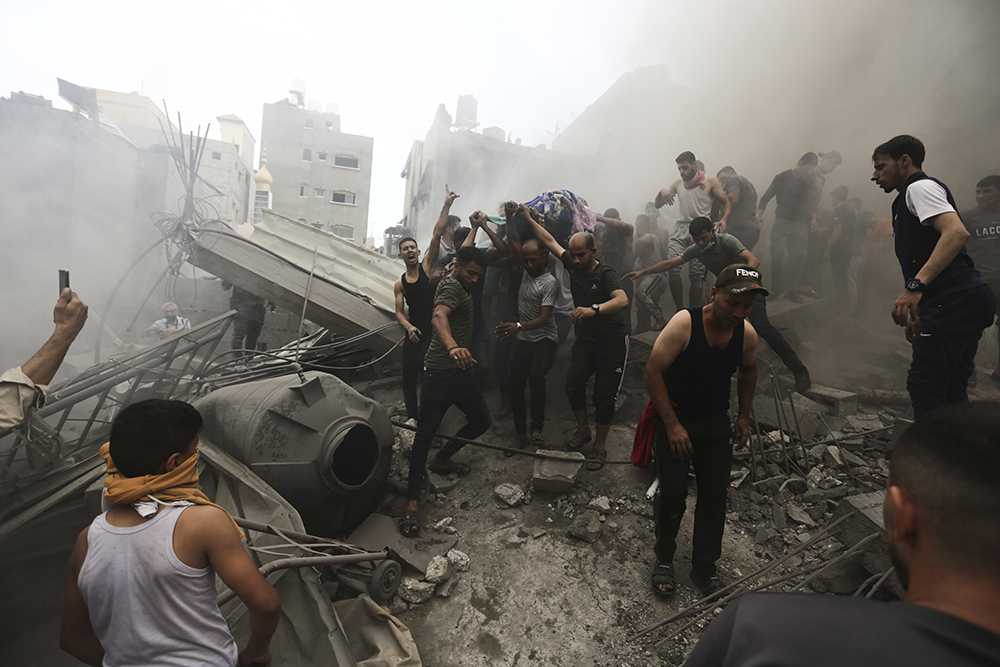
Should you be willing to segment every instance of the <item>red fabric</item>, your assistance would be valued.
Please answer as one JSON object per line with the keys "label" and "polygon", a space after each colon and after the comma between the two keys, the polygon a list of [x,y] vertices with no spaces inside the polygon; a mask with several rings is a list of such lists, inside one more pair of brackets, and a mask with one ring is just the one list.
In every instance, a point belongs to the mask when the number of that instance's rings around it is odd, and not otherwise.
{"label": "red fabric", "polygon": [[638,423],[634,439],[631,459],[633,466],[644,469],[650,465],[652,457],[655,422],[658,414],[652,401],[649,401]]}
{"label": "red fabric", "polygon": [[697,187],[706,188],[707,178],[705,172],[701,170],[698,170],[693,178],[689,181],[682,181],[684,187],[689,190],[695,189]]}

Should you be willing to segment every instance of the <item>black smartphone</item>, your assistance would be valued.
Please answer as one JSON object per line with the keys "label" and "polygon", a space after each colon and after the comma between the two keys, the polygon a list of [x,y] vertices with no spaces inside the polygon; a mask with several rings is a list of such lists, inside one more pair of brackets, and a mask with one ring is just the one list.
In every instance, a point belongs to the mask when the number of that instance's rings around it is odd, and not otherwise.
{"label": "black smartphone", "polygon": [[69,270],[58,270],[59,276],[59,294],[61,295],[63,290],[70,287],[70,281]]}

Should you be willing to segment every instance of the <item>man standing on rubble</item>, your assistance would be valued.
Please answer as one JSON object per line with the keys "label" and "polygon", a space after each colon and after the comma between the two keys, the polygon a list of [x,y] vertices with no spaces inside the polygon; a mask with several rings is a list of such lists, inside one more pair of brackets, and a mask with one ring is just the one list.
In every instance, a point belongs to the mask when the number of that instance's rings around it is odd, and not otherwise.
{"label": "man standing on rubble", "polygon": [[[625,275],[639,280],[644,275],[667,271],[695,258],[700,259],[712,274],[718,276],[728,267],[734,264],[745,263],[757,270],[761,262],[732,235],[714,232],[709,218],[696,218],[689,227],[695,244],[691,246],[679,257],[665,261],[648,268]],[[807,369],[783,335],[768,320],[765,295],[758,292],[753,310],[749,314],[748,319],[760,338],[764,340],[779,357],[794,378],[796,392],[805,392],[811,385],[811,378]]]}
{"label": "man standing on rubble", "polygon": [[600,470],[607,456],[606,443],[614,413],[616,398],[623,379],[628,350],[628,338],[621,312],[628,306],[628,299],[614,270],[596,259],[596,249],[592,234],[579,232],[570,237],[567,250],[533,217],[528,216],[534,236],[554,255],[558,257],[570,274],[572,296],[575,307],[570,320],[575,326],[576,340],[573,346],[565,386],[571,409],[577,420],[578,428],[567,443],[569,449],[579,450],[593,438],[588,421],[586,391],[590,376],[595,376],[592,400],[595,408],[596,433],[591,458],[597,460],[587,463],[587,470]]}
{"label": "man standing on rubble", "polygon": [[[476,362],[470,349],[473,336],[473,300],[470,290],[486,271],[488,263],[485,251],[470,245],[461,247],[456,254],[456,269],[441,279],[434,297],[434,308],[431,320],[433,336],[424,360],[425,370],[422,384],[418,424],[410,457],[407,496],[409,501],[399,524],[400,533],[406,537],[418,537],[420,530],[418,508],[424,477],[424,470],[431,442],[448,409],[454,404],[465,414],[467,422],[455,435],[465,439],[475,439],[491,427],[490,413],[474,371]],[[452,461],[452,457],[464,444],[457,441],[448,441],[430,461],[429,470],[446,475],[453,472],[463,476],[471,471],[468,465]]]}
{"label": "man standing on rubble", "polygon": [[[1000,175],[991,175],[982,179],[977,183],[975,195],[977,206],[961,213],[962,220],[970,234],[967,244],[967,249],[982,277],[990,287],[996,299],[1000,302]],[[1000,385],[1000,358],[998,365],[990,376],[994,383]],[[998,328],[998,351],[1000,351],[1000,328]]]}
{"label": "man standing on rubble", "polygon": [[980,667],[1000,664],[1000,496],[996,491],[1000,472],[1000,451],[996,446],[996,435],[1000,430],[1000,413],[991,403],[967,403],[945,407],[922,416],[906,430],[893,449],[883,511],[888,550],[897,575],[907,589],[906,602],[886,602],[849,596],[790,593],[753,593],[734,600],[716,617],[684,663],[685,667],[783,665],[882,667],[889,665]]}
{"label": "man standing on rubble", "polygon": [[[689,470],[693,464],[697,485],[697,500],[692,551],[691,581],[707,596],[716,594],[726,586],[714,565],[721,555],[733,445],[740,450],[749,438],[749,416],[757,379],[757,334],[747,320],[758,294],[767,295],[757,270],[748,264],[735,264],[721,271],[711,292],[710,304],[677,312],[658,336],[643,375],[651,400],[640,422],[640,429],[651,433],[660,486],[654,508],[656,561],[650,577],[654,594],[669,597],[677,590],[673,562],[676,549],[676,538],[686,506]],[[737,371],[739,412],[732,428],[729,415],[731,377]]]}
{"label": "man standing on rubble", "polygon": [[996,309],[996,299],[976,269],[964,246],[970,236],[956,210],[954,199],[945,185],[921,171],[926,149],[920,140],[908,135],[900,135],[875,148],[872,157],[874,168],[872,180],[887,193],[895,191],[899,193],[892,205],[896,255],[902,270],[905,287],[893,306],[892,317],[896,324],[904,328],[907,338],[912,344],[912,359],[907,379],[907,386],[915,416],[919,417],[936,407],[968,400],[967,384],[975,366],[975,357],[982,331],[992,324]]}
{"label": "man standing on rubble", "polygon": [[[732,205],[718,179],[707,175],[697,167],[698,160],[691,151],[685,151],[675,159],[680,176],[670,187],[660,190],[655,199],[655,206],[660,209],[664,204],[673,205],[676,197],[679,209],[679,218],[670,236],[668,258],[680,256],[693,242],[688,228],[691,221],[697,217],[710,217],[713,199],[719,202],[724,209],[718,224],[719,231],[726,232],[729,219],[732,212]],[[689,268],[689,286],[691,307],[699,306],[705,275],[705,265],[695,260]],[[677,311],[683,309],[683,293],[680,269],[673,269],[669,275],[669,286]]]}
{"label": "man standing on rubble", "polygon": [[[402,347],[402,382],[405,407],[408,419],[418,419],[417,379],[424,362],[424,356],[430,344],[432,332],[431,323],[434,295],[440,276],[436,269],[444,229],[449,223],[451,207],[459,195],[449,190],[446,184],[446,197],[426,253],[422,261],[416,240],[409,236],[400,240],[398,256],[404,263],[407,269],[394,286],[396,320],[407,334]],[[409,312],[404,314],[404,302]]]}

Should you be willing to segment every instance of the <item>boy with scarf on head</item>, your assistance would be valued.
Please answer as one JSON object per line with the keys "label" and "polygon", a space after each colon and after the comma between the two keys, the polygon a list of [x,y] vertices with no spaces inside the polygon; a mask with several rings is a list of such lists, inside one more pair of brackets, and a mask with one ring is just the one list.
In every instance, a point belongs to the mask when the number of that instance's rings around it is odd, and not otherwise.
{"label": "boy with scarf on head", "polygon": [[[110,508],[80,534],[70,558],[59,646],[88,665],[204,665],[265,667],[271,663],[269,644],[281,614],[278,593],[262,576],[241,545],[242,533],[228,513],[198,490],[198,441],[203,419],[194,407],[180,401],[148,400],[127,406],[113,422],[110,439],[99,451],[108,465],[102,505]],[[216,602],[215,574],[236,593],[249,610],[251,634],[246,647],[240,653]]]}

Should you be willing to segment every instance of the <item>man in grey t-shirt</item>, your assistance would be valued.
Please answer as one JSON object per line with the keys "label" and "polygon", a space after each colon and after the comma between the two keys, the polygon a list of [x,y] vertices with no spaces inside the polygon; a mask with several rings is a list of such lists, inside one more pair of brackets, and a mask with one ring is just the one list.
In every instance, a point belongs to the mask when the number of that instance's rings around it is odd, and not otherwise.
{"label": "man in grey t-shirt", "polygon": [[[1000,304],[1000,175],[991,175],[979,180],[976,189],[976,207],[962,212],[960,216],[970,234],[965,246],[985,282],[987,282]],[[990,377],[996,384],[1000,384],[1000,357],[998,357],[998,365]],[[1000,347],[1000,328],[998,328],[998,347]]]}
{"label": "man in grey t-shirt", "polygon": [[553,312],[559,293],[559,283],[547,269],[548,253],[536,239],[528,239],[521,243],[514,216],[517,209],[510,201],[506,207],[508,240],[525,271],[520,287],[518,298],[519,321],[498,323],[495,331],[500,340],[516,335],[517,340],[510,362],[510,405],[515,427],[515,437],[511,447],[521,449],[527,445],[527,411],[525,401],[525,387],[530,385],[531,442],[536,445],[544,445],[543,429],[545,416],[546,376],[553,363],[559,339]]}
{"label": "man in grey t-shirt", "polygon": [[730,216],[727,229],[719,230],[736,237],[746,249],[752,251],[760,236],[761,224],[756,216],[758,197],[755,187],[746,177],[738,174],[732,166],[726,166],[718,172],[717,177],[721,183],[724,191],[732,205],[732,212]]}

